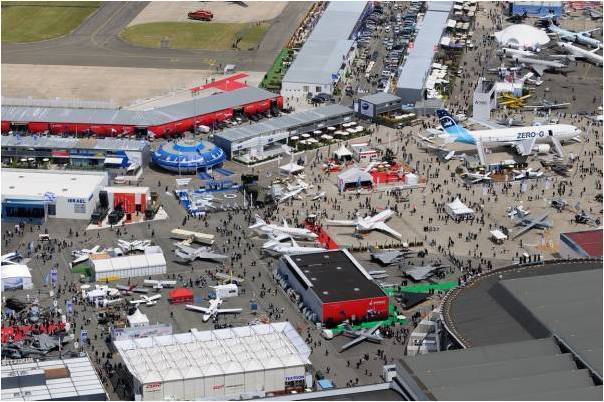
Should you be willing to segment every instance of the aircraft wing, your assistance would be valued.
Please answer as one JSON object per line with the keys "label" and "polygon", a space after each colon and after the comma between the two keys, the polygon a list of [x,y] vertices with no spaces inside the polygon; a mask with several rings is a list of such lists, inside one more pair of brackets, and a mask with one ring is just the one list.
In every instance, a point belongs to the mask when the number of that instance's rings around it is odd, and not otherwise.
{"label": "aircraft wing", "polygon": [[195,253],[197,249],[194,248],[183,244],[181,243],[174,243],[177,249],[177,251],[179,250],[186,254],[195,254]]}
{"label": "aircraft wing", "polygon": [[185,309],[197,312],[202,312],[200,313],[208,314],[210,313],[210,309],[209,308],[193,305],[188,305],[188,303],[185,307]]}
{"label": "aircraft wing", "polygon": [[271,234],[270,231],[267,236],[272,241],[273,241],[277,243],[282,241],[291,237],[291,235],[285,233],[278,230],[274,230]]}
{"label": "aircraft wing", "polygon": [[391,228],[386,224],[383,222],[380,222],[373,224],[373,229],[381,231],[391,235],[400,239],[402,235],[398,232]]}
{"label": "aircraft wing", "polygon": [[140,304],[148,302],[146,301],[148,300],[138,299],[136,300],[132,300],[128,302],[131,304]]}
{"label": "aircraft wing", "polygon": [[203,259],[218,260],[223,259],[227,259],[230,257],[229,256],[217,253],[210,251],[204,251],[197,254],[197,258]]}
{"label": "aircraft wing", "polygon": [[470,117],[471,118],[468,118],[469,121],[476,124],[481,125],[490,129],[493,129],[508,128],[495,122],[487,120],[483,120]]}
{"label": "aircraft wing", "polygon": [[161,298],[161,294],[157,294],[149,297],[144,296],[144,298],[147,302],[157,300]]}
{"label": "aircraft wing", "polygon": [[516,146],[520,155],[525,156],[532,154],[532,150],[536,141],[536,138],[529,138],[518,142],[516,142]]}
{"label": "aircraft wing", "polygon": [[185,260],[191,260],[195,258],[195,256],[191,254],[184,252],[181,250],[177,249],[176,251],[175,249],[175,254],[179,257]]}
{"label": "aircraft wing", "polygon": [[532,229],[537,225],[537,221],[535,220],[533,220],[526,225],[514,234],[512,238],[514,239],[522,235]]}
{"label": "aircraft wing", "polygon": [[85,261],[89,260],[89,257],[90,258],[88,254],[84,254],[74,260],[73,260],[71,264],[74,265],[81,263]]}
{"label": "aircraft wing", "polygon": [[534,64],[530,64],[532,69],[533,69],[538,76],[542,77],[547,66]]}
{"label": "aircraft wing", "polygon": [[362,335],[358,337],[347,343],[340,348],[340,351],[343,351],[367,339],[368,338],[364,335]]}
{"label": "aircraft wing", "polygon": [[356,223],[354,221],[350,220],[327,220],[326,223],[327,225],[334,226],[355,226]]}
{"label": "aircraft wing", "polygon": [[242,309],[240,308],[232,308],[230,309],[217,309],[216,312],[221,314],[234,313],[238,313],[242,311]]}

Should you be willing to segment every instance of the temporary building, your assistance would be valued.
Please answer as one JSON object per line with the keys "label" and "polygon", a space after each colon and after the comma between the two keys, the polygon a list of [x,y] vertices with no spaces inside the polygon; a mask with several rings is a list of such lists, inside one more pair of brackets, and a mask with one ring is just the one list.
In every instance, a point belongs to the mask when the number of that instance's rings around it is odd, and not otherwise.
{"label": "temporary building", "polygon": [[134,313],[131,315],[127,316],[128,323],[130,327],[138,327],[145,326],[149,325],[149,320],[147,316],[138,309],[136,309]]}
{"label": "temporary building", "polygon": [[172,290],[169,294],[169,298],[168,296],[169,303],[174,304],[179,304],[184,303],[193,302],[194,298],[193,291],[187,288],[179,288]]}
{"label": "temporary building", "polygon": [[349,150],[347,148],[344,144],[340,144],[342,145],[334,152],[334,158],[340,161],[348,161],[352,159],[353,155],[353,153]]}
{"label": "temporary building", "polygon": [[9,264],[1,266],[1,283],[2,291],[16,289],[32,289],[33,287],[32,278],[29,269],[26,265],[18,264]]}
{"label": "temporary building", "polygon": [[500,244],[501,243],[508,238],[508,236],[504,234],[501,230],[497,229],[490,231],[491,237],[495,242]]}
{"label": "temporary building", "polygon": [[338,186],[340,191],[345,191],[349,189],[356,189],[362,187],[373,187],[373,178],[370,173],[364,171],[364,170],[354,167],[338,175]]}
{"label": "temporary building", "polygon": [[301,391],[312,384],[306,384],[306,368],[309,363],[310,350],[293,326],[287,322],[205,331],[192,331],[187,333],[114,341],[115,346],[132,378],[132,386],[136,400],[190,400],[211,399],[216,400],[239,399],[247,392],[270,393],[283,393],[286,389]]}
{"label": "temporary building", "polygon": [[537,48],[549,43],[550,39],[546,32],[530,25],[522,24],[514,24],[500,31],[495,32],[495,38],[500,45],[507,45],[512,44],[522,48]]}
{"label": "temporary building", "polygon": [[474,210],[468,207],[457,197],[453,202],[446,204],[445,209],[448,214],[452,217],[456,219],[465,218],[473,216]]}
{"label": "temporary building", "polygon": [[146,248],[144,254],[130,255],[120,257],[98,258],[91,258],[92,267],[95,274],[95,280],[127,278],[145,276],[157,275],[166,273],[166,261],[163,252],[159,246],[151,246]]}
{"label": "temporary building", "polygon": [[293,161],[285,165],[279,167],[280,171],[287,174],[295,174],[300,172],[304,170],[304,167],[299,165]]}

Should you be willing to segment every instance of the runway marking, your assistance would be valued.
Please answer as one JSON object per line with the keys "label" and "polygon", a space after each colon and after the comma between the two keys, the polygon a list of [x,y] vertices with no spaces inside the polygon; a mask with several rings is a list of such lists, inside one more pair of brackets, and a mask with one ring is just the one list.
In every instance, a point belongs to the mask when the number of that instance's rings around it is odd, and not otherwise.
{"label": "runway marking", "polygon": [[90,36],[91,41],[97,46],[100,47],[105,48],[100,44],[95,40],[95,38],[96,34],[110,22],[115,16],[118,13],[128,5],[128,3],[123,3],[120,7],[113,12],[108,19],[95,30]]}

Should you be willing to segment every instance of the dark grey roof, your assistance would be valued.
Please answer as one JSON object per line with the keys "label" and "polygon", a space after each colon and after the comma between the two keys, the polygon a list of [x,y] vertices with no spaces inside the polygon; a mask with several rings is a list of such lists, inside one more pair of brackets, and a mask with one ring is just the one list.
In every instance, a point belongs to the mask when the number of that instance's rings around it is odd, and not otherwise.
{"label": "dark grey roof", "polygon": [[502,281],[502,285],[515,298],[526,307],[535,318],[552,333],[560,337],[580,355],[602,376],[602,344],[603,340],[602,321],[603,312],[602,303],[602,282],[603,278],[602,269],[526,278],[519,278]]}
{"label": "dark grey roof", "polygon": [[365,96],[359,99],[373,104],[379,104],[393,102],[401,101],[401,98],[397,96],[392,94],[379,91],[377,93]]}
{"label": "dark grey roof", "polygon": [[252,87],[248,87],[239,90],[202,97],[179,103],[145,111],[136,111],[121,109],[107,109],[59,107],[21,106],[2,105],[2,120],[17,122],[34,122],[88,124],[127,125],[148,127],[177,121],[192,117],[211,113],[226,109],[274,98],[279,96],[263,89]]}
{"label": "dark grey roof", "polygon": [[296,127],[303,126],[329,119],[341,116],[352,114],[352,109],[338,104],[333,104],[326,106],[320,107],[288,115],[284,115],[280,117],[249,125],[232,128],[214,134],[214,136],[233,142],[236,141],[242,141],[262,135],[269,134],[278,131],[289,130]]}
{"label": "dark grey roof", "polygon": [[437,400],[531,400],[564,399],[571,395],[570,399],[579,400],[598,399],[602,394],[602,387],[594,385],[587,369],[578,370],[569,353],[564,354],[551,338],[533,340],[435,353],[406,358],[399,364],[399,368],[411,374],[417,385],[431,398]]}
{"label": "dark grey roof", "polygon": [[28,136],[4,135],[0,137],[1,147],[33,148],[62,149],[78,149],[97,150],[116,151],[120,150],[129,151],[143,151],[149,147],[149,143],[144,140],[105,138],[88,138],[84,139],[74,138],[66,138],[55,136],[42,136],[32,135]]}
{"label": "dark grey roof", "polygon": [[[585,262],[574,262],[572,263],[550,263],[533,267],[512,267],[504,271],[500,271],[483,275],[477,285],[463,288],[457,297],[452,300],[448,310],[449,320],[446,315],[447,325],[459,335],[467,346],[472,347],[527,340],[549,336],[549,331],[537,322],[522,305],[510,303],[509,294],[500,284],[500,275],[503,280],[518,278],[541,277],[548,275],[566,273],[575,273],[586,270],[601,269],[601,263]],[[601,289],[599,294],[591,295],[595,298],[601,300]],[[599,303],[596,299],[592,303]]]}
{"label": "dark grey roof", "polygon": [[413,48],[408,51],[408,55],[400,73],[396,88],[401,88],[422,89],[426,78],[430,70],[435,51],[435,47],[438,45],[447,21],[453,2],[442,2],[437,6],[429,7],[425,15],[419,31],[415,39]]}
{"label": "dark grey roof", "polygon": [[331,76],[339,71],[345,57],[351,49],[353,42],[350,38],[358,21],[367,5],[366,1],[339,1],[330,3],[288,70],[283,80],[285,82],[330,84],[333,80]]}

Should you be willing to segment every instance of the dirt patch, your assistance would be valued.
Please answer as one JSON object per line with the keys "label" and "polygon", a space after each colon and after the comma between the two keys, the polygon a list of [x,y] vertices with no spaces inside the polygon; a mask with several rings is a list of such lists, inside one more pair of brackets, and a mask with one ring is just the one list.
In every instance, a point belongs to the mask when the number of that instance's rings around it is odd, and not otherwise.
{"label": "dirt patch", "polygon": [[211,11],[214,16],[213,22],[234,23],[242,23],[263,21],[267,21],[276,18],[283,10],[287,3],[282,2],[179,2],[152,1],[130,22],[129,26],[154,22],[183,22],[188,21],[209,24],[206,22],[202,22],[189,20],[187,16],[188,12],[203,9]]}
{"label": "dirt patch", "polygon": [[[134,68],[76,66],[20,65],[2,64],[2,96],[7,97],[41,99],[84,100],[88,101],[111,102],[121,106],[141,103],[149,107],[158,103],[173,103],[192,98],[188,89],[205,84],[213,78],[218,79],[225,77],[213,71],[203,70]],[[264,73],[248,72],[245,82],[249,85],[257,86]]]}

